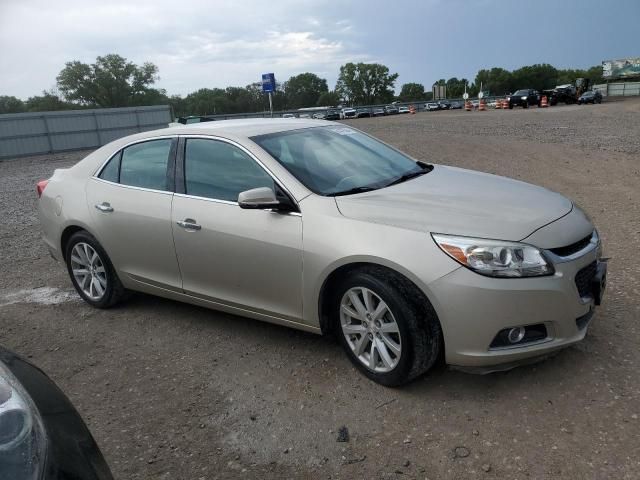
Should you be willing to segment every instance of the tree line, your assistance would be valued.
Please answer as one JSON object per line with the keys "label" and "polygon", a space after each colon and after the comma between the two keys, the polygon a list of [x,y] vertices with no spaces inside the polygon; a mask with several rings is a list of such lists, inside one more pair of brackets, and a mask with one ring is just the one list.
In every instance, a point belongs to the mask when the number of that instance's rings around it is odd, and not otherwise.
{"label": "tree line", "polygon": [[[202,88],[185,96],[167,94],[166,90],[153,87],[159,79],[157,66],[148,62],[139,66],[116,54],[98,56],[93,65],[77,61],[67,62],[56,78],[56,87],[24,101],[12,96],[0,96],[0,113],[15,113],[31,111],[49,111],[84,108],[100,108],[170,104],[176,116],[243,113],[268,110],[268,100],[259,81],[243,87]],[[390,72],[388,67],[375,63],[348,63],[341,66],[335,88],[330,90],[327,81],[313,73],[302,73],[278,84],[273,97],[274,110],[284,110],[321,106],[384,104],[394,101],[427,101],[432,99],[431,88],[426,89],[423,84],[414,82],[402,84],[399,95],[394,94],[398,74]],[[548,64],[535,64],[510,71],[499,67],[480,70],[472,82],[464,78],[439,79],[434,85],[446,85],[447,98],[460,98],[465,90],[474,97],[482,89],[491,95],[503,95],[521,88],[548,89],[560,84],[573,83],[577,77],[587,78],[596,83],[603,82],[601,66],[594,66],[587,70],[573,69],[558,69]]]}

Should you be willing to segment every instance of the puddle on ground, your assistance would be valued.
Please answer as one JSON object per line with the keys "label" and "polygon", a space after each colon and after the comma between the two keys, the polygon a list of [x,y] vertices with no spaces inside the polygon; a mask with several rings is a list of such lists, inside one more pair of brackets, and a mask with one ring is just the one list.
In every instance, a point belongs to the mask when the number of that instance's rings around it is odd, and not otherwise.
{"label": "puddle on ground", "polygon": [[33,289],[13,290],[0,292],[0,307],[20,303],[30,303],[46,305],[53,305],[78,300],[78,294],[73,290],[64,290],[53,287],[40,287]]}

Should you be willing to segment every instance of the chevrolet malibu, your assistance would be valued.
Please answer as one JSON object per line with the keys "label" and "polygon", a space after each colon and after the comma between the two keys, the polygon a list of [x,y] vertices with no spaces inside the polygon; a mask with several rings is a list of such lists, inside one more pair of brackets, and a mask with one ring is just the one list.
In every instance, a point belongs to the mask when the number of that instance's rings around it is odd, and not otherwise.
{"label": "chevrolet malibu", "polygon": [[588,217],[566,197],[540,187],[497,176],[419,161],[351,127],[320,120],[250,119],[181,126],[129,136],[103,146],[69,169],[61,169],[37,185],[39,214],[46,243],[53,257],[64,262],[78,295],[95,308],[108,308],[125,299],[128,291],[140,291],[316,333],[336,335],[353,364],[371,379],[385,385],[400,385],[426,372],[439,357],[457,368],[490,372],[541,358],[583,339],[606,284],[606,263],[601,260],[600,237]]}

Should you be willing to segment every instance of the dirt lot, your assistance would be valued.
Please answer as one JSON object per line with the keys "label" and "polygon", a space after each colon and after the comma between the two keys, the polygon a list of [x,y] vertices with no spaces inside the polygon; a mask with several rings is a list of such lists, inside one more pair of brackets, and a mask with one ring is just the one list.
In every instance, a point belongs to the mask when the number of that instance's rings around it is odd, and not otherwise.
{"label": "dirt lot", "polygon": [[[640,468],[640,269],[634,256],[640,249],[640,103],[638,99],[593,106],[482,112],[438,112],[355,120],[351,124],[378,136],[421,159],[500,174],[540,184],[570,196],[590,214],[600,230],[610,260],[609,283],[604,306],[598,311],[585,341],[543,363],[500,374],[474,376],[439,368],[403,389],[386,389],[370,382],[353,369],[337,344],[321,337],[143,295],[112,311],[97,311],[78,300],[63,267],[50,258],[39,238],[34,182],[50,175],[53,169],[71,165],[85,154],[75,153],[0,162],[0,343],[26,356],[42,368],[66,391],[89,425],[117,479],[306,478],[383,478],[638,479]],[[351,441],[337,442],[338,429],[347,425]]]}

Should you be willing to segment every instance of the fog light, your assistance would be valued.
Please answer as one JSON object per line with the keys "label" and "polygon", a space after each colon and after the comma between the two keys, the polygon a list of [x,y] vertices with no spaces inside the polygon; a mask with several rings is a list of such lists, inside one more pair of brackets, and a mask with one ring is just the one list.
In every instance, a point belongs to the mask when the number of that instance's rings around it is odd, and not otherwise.
{"label": "fog light", "polygon": [[520,327],[511,328],[508,333],[507,337],[509,342],[512,344],[518,343],[519,342],[524,338],[526,331],[524,327],[520,326]]}

